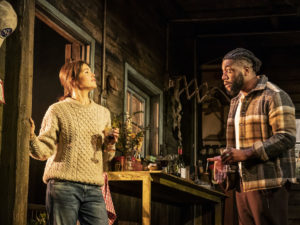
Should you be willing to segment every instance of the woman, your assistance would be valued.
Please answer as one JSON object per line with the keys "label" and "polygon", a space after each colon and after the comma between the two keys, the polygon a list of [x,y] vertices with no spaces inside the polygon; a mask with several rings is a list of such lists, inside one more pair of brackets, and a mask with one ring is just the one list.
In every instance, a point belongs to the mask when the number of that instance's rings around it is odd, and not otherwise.
{"label": "woman", "polygon": [[90,224],[97,225],[108,224],[107,214],[103,198],[100,187],[103,185],[103,154],[110,160],[113,158],[115,153],[114,146],[118,139],[119,133],[118,129],[113,129],[113,133],[108,136],[105,128],[110,126],[111,122],[109,110],[89,99],[89,92],[97,87],[95,76],[91,71],[88,65],[82,61],[67,63],[61,68],[59,76],[61,84],[64,88],[64,95],[59,102],[50,106],[45,115],[42,124],[39,136],[36,136],[34,132],[35,128],[34,121],[30,119],[31,124],[30,155],[34,158],[40,160],[47,160],[43,176],[43,180],[47,185],[46,202],[49,224],[62,225],[75,225],[78,219],[81,225]]}

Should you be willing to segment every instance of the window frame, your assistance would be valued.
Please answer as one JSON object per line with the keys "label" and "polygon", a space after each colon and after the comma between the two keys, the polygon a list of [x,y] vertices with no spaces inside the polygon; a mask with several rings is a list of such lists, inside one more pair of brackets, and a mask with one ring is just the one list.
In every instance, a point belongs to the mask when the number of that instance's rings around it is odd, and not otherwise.
{"label": "window frame", "polygon": [[[138,72],[130,65],[127,63],[125,63],[125,67],[124,88],[124,107],[123,111],[126,112],[127,108],[127,94],[128,88],[131,89],[134,87],[136,87],[141,90],[146,90],[145,93],[150,96],[149,97],[148,106],[147,104],[146,109],[150,111],[148,113],[146,112],[145,120],[149,119],[147,124],[146,122],[147,126],[150,122],[150,113],[151,104],[150,106],[151,99],[152,97],[156,97],[157,96],[159,100],[159,123],[158,146],[158,154],[160,150],[160,148],[163,143],[163,91],[142,75]],[[150,133],[151,132],[147,131],[145,141],[146,139],[146,148],[144,153],[145,155],[150,154],[154,154],[154,150],[150,149],[149,150]],[[133,83],[136,82],[137,84]]]}
{"label": "window frame", "polygon": [[[135,97],[142,101],[144,101],[144,122],[143,126],[145,127],[149,125],[150,121],[150,96],[143,92],[140,88],[135,85],[130,81],[128,81],[128,84],[126,94],[126,102],[127,104],[127,93],[128,91],[135,95]],[[149,142],[150,138],[150,134],[149,130],[146,130],[146,132],[144,142],[144,151],[142,151],[142,152],[143,157],[149,148],[150,143]],[[125,111],[127,111],[127,106],[126,104],[126,109]]]}

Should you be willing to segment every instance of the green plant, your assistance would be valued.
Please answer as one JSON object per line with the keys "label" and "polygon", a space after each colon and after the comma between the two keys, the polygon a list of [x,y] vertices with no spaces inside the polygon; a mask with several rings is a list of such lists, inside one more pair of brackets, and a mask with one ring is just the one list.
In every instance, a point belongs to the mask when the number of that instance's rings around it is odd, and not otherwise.
{"label": "green plant", "polygon": [[142,127],[138,125],[132,121],[134,115],[139,114],[137,113],[141,113],[144,111],[139,111],[134,113],[131,117],[127,113],[123,114],[119,114],[113,117],[112,122],[112,127],[120,128],[119,129],[119,133],[120,131],[118,142],[116,143],[116,147],[118,151],[122,152],[124,155],[128,153],[132,153],[133,154],[137,152],[139,153],[141,151],[143,144],[145,133],[145,131],[149,128],[147,127]]}
{"label": "green plant", "polygon": [[47,223],[47,216],[45,212],[42,212],[38,214],[35,218],[31,218],[28,224],[29,225],[46,225]]}

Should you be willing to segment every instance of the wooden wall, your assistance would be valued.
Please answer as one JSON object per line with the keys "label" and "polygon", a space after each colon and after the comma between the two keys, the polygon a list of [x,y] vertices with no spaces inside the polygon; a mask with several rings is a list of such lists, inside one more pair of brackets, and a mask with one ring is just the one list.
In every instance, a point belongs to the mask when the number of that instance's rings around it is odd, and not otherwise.
{"label": "wooden wall", "polygon": [[[119,91],[117,94],[108,96],[107,105],[113,113],[120,113],[123,109],[123,94],[124,68],[125,62],[129,63],[136,70],[163,90],[163,80],[165,60],[165,31],[166,23],[156,11],[155,13],[154,5],[149,3],[144,4],[138,1],[127,1],[109,0],[107,3],[107,11],[106,58],[106,74],[111,74],[117,76]],[[65,1],[51,0],[49,2],[93,37],[96,39],[96,53],[95,68],[96,76],[99,77],[101,70],[101,63],[103,16],[103,1],[93,1],[83,2],[79,0],[71,1],[72,0]]]}

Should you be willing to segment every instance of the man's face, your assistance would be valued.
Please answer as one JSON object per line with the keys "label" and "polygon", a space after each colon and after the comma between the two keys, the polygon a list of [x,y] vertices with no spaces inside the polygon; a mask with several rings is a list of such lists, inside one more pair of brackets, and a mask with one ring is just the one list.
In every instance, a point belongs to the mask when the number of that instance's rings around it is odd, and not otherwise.
{"label": "man's face", "polygon": [[244,86],[244,78],[242,70],[242,67],[237,64],[234,60],[226,59],[222,62],[222,79],[224,83],[225,88],[227,92],[230,96],[236,96]]}

